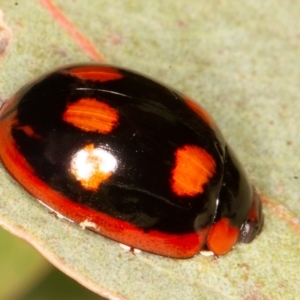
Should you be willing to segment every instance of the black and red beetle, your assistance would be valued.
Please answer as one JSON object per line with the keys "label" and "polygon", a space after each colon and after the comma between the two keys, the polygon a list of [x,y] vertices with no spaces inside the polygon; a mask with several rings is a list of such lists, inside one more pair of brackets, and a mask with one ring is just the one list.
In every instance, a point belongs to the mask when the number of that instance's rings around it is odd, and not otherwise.
{"label": "black and red beetle", "polygon": [[56,212],[77,223],[86,224],[95,232],[129,246],[157,254],[177,258],[188,258],[207,248],[216,255],[226,254],[238,241],[249,243],[261,231],[264,219],[260,199],[255,190],[249,183],[244,171],[230,147],[226,143],[216,125],[209,115],[189,98],[174,90],[135,72],[107,65],[75,65],[57,70],[24,87],[0,109],[0,157],[3,164],[13,177],[33,196]]}

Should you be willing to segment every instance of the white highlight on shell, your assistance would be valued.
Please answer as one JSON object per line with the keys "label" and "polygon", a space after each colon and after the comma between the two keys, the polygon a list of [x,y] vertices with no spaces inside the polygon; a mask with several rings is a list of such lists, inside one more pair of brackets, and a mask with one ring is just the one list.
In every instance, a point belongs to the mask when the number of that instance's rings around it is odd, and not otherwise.
{"label": "white highlight on shell", "polygon": [[73,157],[71,163],[71,168],[76,175],[76,180],[84,180],[88,181],[96,172],[100,172],[105,174],[112,172],[116,169],[117,165],[117,161],[115,157],[107,151],[101,148],[87,149],[84,148],[78,151]]}

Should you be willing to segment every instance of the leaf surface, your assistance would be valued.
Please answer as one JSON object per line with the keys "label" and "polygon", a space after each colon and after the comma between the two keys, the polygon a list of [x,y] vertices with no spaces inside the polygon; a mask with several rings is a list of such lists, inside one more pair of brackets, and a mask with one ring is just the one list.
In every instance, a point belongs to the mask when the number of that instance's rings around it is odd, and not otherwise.
{"label": "leaf surface", "polygon": [[11,232],[33,244],[44,256],[60,269],[90,289],[110,299],[266,299],[295,299],[300,293],[299,277],[300,247],[300,158],[299,118],[300,104],[300,50],[299,27],[300,3],[296,1],[212,1],[114,1],[102,0],[86,2],[82,0],[28,1],[18,1],[2,0],[0,5],[4,18],[0,30],[0,39],[5,42],[1,52],[0,85],[0,97],[2,102],[10,97],[24,84],[45,72],[65,64],[93,61],[101,61],[104,56],[106,62],[131,68],[162,81],[189,95],[209,111],[217,122],[228,142],[235,150],[246,169],[252,182],[263,196],[265,218],[265,226],[262,234],[250,245],[239,245],[227,255],[216,259],[199,255],[187,260],[176,260],[145,253],[134,255],[124,252],[117,243],[82,229],[74,224],[56,218],[17,185],[4,169],[0,166],[0,224]]}

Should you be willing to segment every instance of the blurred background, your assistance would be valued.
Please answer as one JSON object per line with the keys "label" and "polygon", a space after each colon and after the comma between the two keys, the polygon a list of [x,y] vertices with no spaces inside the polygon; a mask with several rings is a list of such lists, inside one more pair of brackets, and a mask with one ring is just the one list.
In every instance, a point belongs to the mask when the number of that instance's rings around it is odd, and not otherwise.
{"label": "blurred background", "polygon": [[19,238],[14,236],[0,227],[0,277],[1,281],[0,288],[0,300],[67,300],[65,299],[77,300],[87,299],[92,300],[98,300],[105,299],[88,290],[72,279],[61,272],[53,266],[38,253],[31,245]]}

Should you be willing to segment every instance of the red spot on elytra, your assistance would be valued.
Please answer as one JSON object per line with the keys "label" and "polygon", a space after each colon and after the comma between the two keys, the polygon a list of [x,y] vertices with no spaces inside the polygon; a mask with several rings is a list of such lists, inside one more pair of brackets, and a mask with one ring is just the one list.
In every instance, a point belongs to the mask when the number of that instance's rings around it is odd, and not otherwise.
{"label": "red spot on elytra", "polygon": [[117,110],[105,103],[93,98],[83,98],[68,105],[66,110],[63,115],[63,120],[68,123],[72,124],[72,125],[85,131],[92,132],[97,132],[101,133],[106,134],[110,132],[116,127],[118,123],[119,117]]}
{"label": "red spot on elytra", "polygon": [[236,243],[238,240],[240,232],[240,229],[231,225],[229,219],[225,218],[222,218],[212,226],[208,235],[206,243],[210,250],[214,252],[215,255],[223,255],[230,251]]}
{"label": "red spot on elytra", "polygon": [[68,73],[79,78],[83,80],[88,80],[93,81],[104,82],[108,81],[121,79],[123,76],[116,68],[113,68],[108,66],[102,65],[104,66],[95,66],[89,65],[91,66],[87,66],[75,67],[68,70]]}
{"label": "red spot on elytra", "polygon": [[186,145],[176,150],[175,155],[175,166],[172,172],[171,185],[173,192],[179,196],[194,196],[203,192],[204,185],[209,182],[209,179],[214,175],[215,171],[215,162],[212,156],[204,149],[200,147],[192,145]]}
{"label": "red spot on elytra", "polygon": [[27,136],[38,139],[42,137],[41,136],[35,132],[33,128],[30,126],[29,125],[19,126],[16,124],[15,128],[19,130],[24,132]]}

